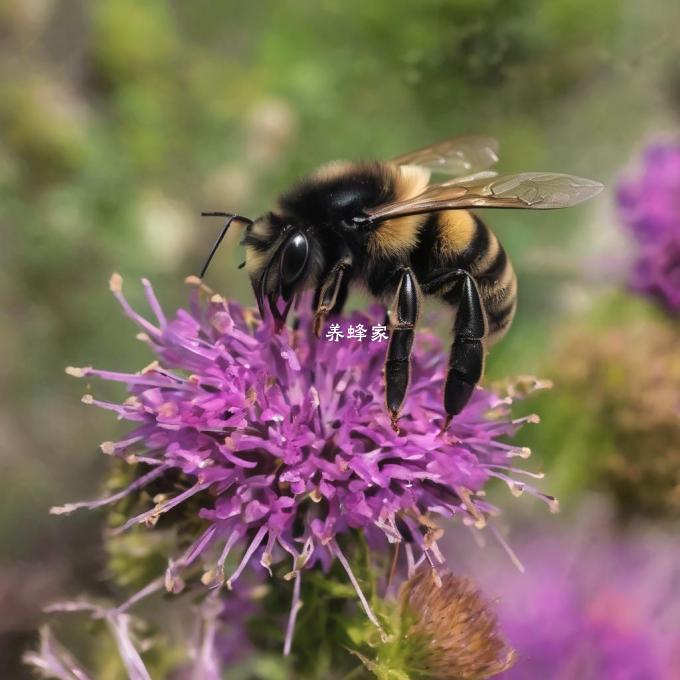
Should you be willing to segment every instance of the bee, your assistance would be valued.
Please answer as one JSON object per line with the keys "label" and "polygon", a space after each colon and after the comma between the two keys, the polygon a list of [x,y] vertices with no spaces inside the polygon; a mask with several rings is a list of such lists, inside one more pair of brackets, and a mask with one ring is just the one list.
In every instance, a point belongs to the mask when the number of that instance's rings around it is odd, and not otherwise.
{"label": "bee", "polygon": [[[350,286],[359,285],[386,305],[390,335],[385,358],[385,400],[393,428],[398,431],[397,423],[410,381],[410,356],[424,295],[438,298],[453,310],[453,337],[443,398],[446,417],[442,429],[464,408],[483,375],[487,350],[507,333],[516,311],[517,281],[511,262],[496,235],[470,208],[552,209],[571,206],[595,196],[604,186],[598,182],[565,174],[535,172],[501,175],[490,169],[498,160],[498,141],[484,136],[462,136],[423,148],[386,161],[336,161],[321,166],[280,196],[276,208],[255,219],[228,213],[202,213],[228,218],[201,271],[201,279],[231,224],[244,224],[245,265],[262,315],[267,301],[278,331],[283,326],[294,299],[303,291],[313,289],[314,330],[319,337],[327,316],[341,314]],[[454,178],[432,184],[432,174],[448,175]]]}

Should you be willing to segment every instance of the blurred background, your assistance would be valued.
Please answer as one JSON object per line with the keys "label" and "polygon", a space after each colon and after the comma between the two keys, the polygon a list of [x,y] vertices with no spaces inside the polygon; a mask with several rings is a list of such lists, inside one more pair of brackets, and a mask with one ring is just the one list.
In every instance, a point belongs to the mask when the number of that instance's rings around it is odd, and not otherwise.
{"label": "blurred background", "polygon": [[[548,474],[543,487],[561,498],[565,518],[579,505],[583,491],[595,490],[610,498],[623,526],[642,517],[661,528],[679,515],[677,322],[656,301],[634,296],[626,288],[636,246],[621,218],[615,189],[621,178],[638,176],[645,145],[675,138],[680,123],[680,4],[675,1],[601,0],[425,0],[419,3],[352,0],[222,2],[163,0],[0,0],[0,475],[0,678],[23,678],[18,662],[25,645],[33,642],[44,604],[62,595],[103,589],[104,565],[98,515],[49,516],[50,505],[96,495],[108,468],[97,445],[120,434],[114,420],[79,403],[84,386],[63,374],[65,365],[92,365],[119,370],[136,370],[151,360],[107,290],[110,273],[121,272],[133,303],[141,300],[140,276],[150,278],[168,310],[186,301],[184,277],[197,272],[221,224],[199,218],[200,210],[226,210],[254,216],[264,211],[291,181],[324,161],[339,158],[387,158],[440,139],[464,133],[492,134],[501,141],[501,171],[554,170],[600,179],[608,188],[596,199],[572,210],[552,212],[496,211],[487,215],[513,260],[521,282],[519,310],[511,334],[491,353],[487,380],[532,372],[555,380],[555,389],[526,403],[544,422],[519,438],[534,448],[533,465]],[[211,267],[208,284],[225,295],[251,301],[247,278],[235,268],[242,258],[235,234]],[[657,402],[637,403],[664,384]],[[653,469],[635,469],[642,452]]]}

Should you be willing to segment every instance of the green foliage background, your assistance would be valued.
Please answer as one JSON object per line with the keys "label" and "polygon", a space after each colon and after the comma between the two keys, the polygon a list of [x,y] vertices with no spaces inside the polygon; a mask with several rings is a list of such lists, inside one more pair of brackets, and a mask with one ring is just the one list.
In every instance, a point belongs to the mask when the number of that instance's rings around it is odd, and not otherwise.
{"label": "green foliage background", "polygon": [[[133,301],[140,301],[139,277],[150,277],[168,309],[183,302],[187,293],[182,278],[198,269],[219,225],[198,220],[200,209],[233,210],[253,215],[267,208],[281,188],[315,165],[332,158],[388,157],[448,136],[474,131],[494,135],[502,141],[502,170],[551,169],[600,178],[610,187],[598,200],[570,211],[530,214],[509,211],[489,216],[516,264],[520,279],[520,309],[512,334],[491,354],[489,377],[536,371],[546,363],[551,337],[582,314],[608,286],[617,286],[617,263],[625,261],[625,241],[617,230],[611,186],[645,139],[673,129],[677,122],[680,6],[673,0],[650,3],[639,0],[372,0],[222,2],[167,0],[1,0],[0,5],[0,400],[0,464],[3,482],[0,513],[0,602],[0,677],[21,677],[15,662],[43,603],[53,597],[87,588],[104,590],[97,516],[49,517],[49,505],[95,493],[107,467],[95,444],[116,435],[112,420],[79,404],[81,385],[65,377],[66,364],[136,369],[149,361],[106,289],[110,272],[121,272]],[[221,250],[209,283],[222,293],[250,301],[246,279],[235,267],[241,256],[236,247]]]}

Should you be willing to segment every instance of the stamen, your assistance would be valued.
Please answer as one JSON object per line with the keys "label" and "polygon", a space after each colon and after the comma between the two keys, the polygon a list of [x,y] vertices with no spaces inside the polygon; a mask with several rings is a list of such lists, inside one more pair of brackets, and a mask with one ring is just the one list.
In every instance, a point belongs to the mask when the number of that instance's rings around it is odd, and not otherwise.
{"label": "stamen", "polygon": [[354,588],[368,618],[379,630],[383,640],[386,641],[387,637],[377,618],[371,608],[344,554],[335,540],[331,540],[328,544],[331,550],[335,555],[345,570]]}
{"label": "stamen", "polygon": [[217,527],[213,524],[191,545],[177,563],[179,566],[181,563],[181,568],[184,568],[192,564],[194,560],[195,560],[211,541],[216,531]]}
{"label": "stamen", "polygon": [[411,544],[407,542],[405,545],[405,550],[407,558],[407,575],[409,579],[414,575],[416,570],[415,561],[413,553],[413,549]]}
{"label": "stamen", "polygon": [[480,529],[486,527],[486,519],[484,516],[475,505],[472,499],[472,494],[469,490],[459,486],[454,486],[454,491],[458,494],[462,501],[465,508],[474,520],[476,528]]}
{"label": "stamen", "polygon": [[145,598],[162,589],[164,582],[164,577],[158,577],[152,581],[113,610],[113,612],[120,614],[124,612]]}
{"label": "stamen", "polygon": [[130,621],[130,617],[125,615],[112,615],[107,617],[107,622],[117,642],[119,653],[125,667],[130,680],[151,680],[151,677],[146,669],[145,665],[131,640],[129,627]]}
{"label": "stamen", "polygon": [[228,589],[231,590],[233,582],[237,580],[240,575],[252,556],[259,546],[267,533],[268,529],[266,525],[259,529],[243,556],[241,562],[226,583]]}
{"label": "stamen", "polygon": [[377,521],[373,523],[384,532],[387,538],[389,543],[398,543],[403,540],[401,535],[396,527],[392,525],[388,524],[384,521]]}
{"label": "stamen", "polygon": [[113,273],[110,278],[109,283],[109,288],[111,292],[116,293],[121,293],[122,289],[123,279],[121,275],[117,273]]}
{"label": "stamen", "polygon": [[93,405],[103,409],[113,411],[117,413],[120,419],[143,422],[144,418],[138,409],[139,404],[126,401],[126,403],[122,404],[95,399],[91,394],[86,394],[81,398],[81,402],[87,405]]}
{"label": "stamen", "polygon": [[514,551],[513,551],[508,542],[507,542],[493,523],[489,522],[488,524],[489,528],[496,539],[505,551],[508,556],[517,569],[522,573],[525,573],[525,568]]}
{"label": "stamen", "polygon": [[196,679],[203,678],[218,678],[220,674],[219,660],[216,655],[215,640],[219,615],[222,609],[222,604],[215,593],[206,599],[201,608],[200,632],[198,638],[198,653],[196,657],[196,664],[192,674]]}
{"label": "stamen", "polygon": [[224,564],[232,548],[238,540],[243,536],[243,531],[237,528],[232,531],[224,546],[217,563],[217,577],[220,583],[224,583]]}
{"label": "stamen", "polygon": [[266,568],[270,576],[274,576],[273,575],[271,567],[272,561],[272,552],[277,539],[277,535],[274,531],[270,531],[267,539],[267,543],[263,554],[260,561],[261,565]]}
{"label": "stamen", "polygon": [[148,279],[144,278],[141,280],[145,290],[145,295],[149,304],[159,323],[161,329],[167,325],[167,321],[161,306]]}
{"label": "stamen", "polygon": [[[136,443],[144,439],[144,436],[140,434],[135,434],[125,439],[114,441],[105,441],[100,444],[100,450],[107,455],[114,455],[117,451],[121,452]],[[160,461],[152,459],[154,465],[159,463]],[[137,457],[138,461],[143,457]]]}
{"label": "stamen", "polygon": [[[82,377],[91,376],[99,378],[103,380],[133,384],[139,386],[143,385],[153,387],[157,387],[168,390],[191,389],[185,380],[166,372],[157,371],[158,364],[154,362],[138,373],[127,373],[101,370],[88,367],[77,369],[69,366],[65,371],[70,375],[77,377]],[[158,380],[159,376],[167,378],[167,380]]]}
{"label": "stamen", "polygon": [[156,338],[160,338],[162,334],[159,329],[154,326],[133,309],[122,292],[122,277],[116,274],[111,277],[110,284],[110,289],[113,294],[123,309],[125,314],[130,318],[146,332],[152,337]]}
{"label": "stamen", "polygon": [[197,484],[163,504],[157,506],[152,509],[130,519],[121,526],[113,530],[113,535],[119,535],[135,525],[144,522],[155,523],[160,515],[167,512],[192,496],[204,490],[210,486],[213,482],[205,482]]}
{"label": "stamen", "polygon": [[23,655],[23,662],[35,666],[46,677],[54,677],[60,680],[94,680],[75,660],[67,650],[62,647],[54,637],[48,625],[40,628],[40,646],[38,651],[29,651]]}
{"label": "stamen", "polygon": [[102,618],[106,616],[107,610],[99,606],[86,601],[59,601],[51,604],[45,607],[44,611],[48,613],[63,612],[69,613],[86,611],[91,613],[97,618]]}
{"label": "stamen", "polygon": [[288,656],[290,654],[294,633],[297,615],[303,604],[300,598],[301,582],[301,574],[298,570],[295,576],[295,580],[293,588],[293,594],[291,607],[287,625],[284,646],[284,656]]}
{"label": "stamen", "polygon": [[68,514],[78,509],[84,508],[93,509],[115,503],[124,498],[134,491],[141,489],[160,476],[165,473],[169,466],[164,463],[136,480],[126,488],[112,495],[93,501],[85,501],[70,503],[60,506],[54,506],[50,509],[50,513],[55,515]]}
{"label": "stamen", "polygon": [[399,552],[400,552],[401,542],[398,542],[395,544],[393,556],[385,590],[386,593],[389,592],[395,576],[398,564]]}
{"label": "stamen", "polygon": [[73,377],[80,378],[87,376],[90,369],[91,371],[91,367],[79,367],[67,366],[65,369],[65,373]]}

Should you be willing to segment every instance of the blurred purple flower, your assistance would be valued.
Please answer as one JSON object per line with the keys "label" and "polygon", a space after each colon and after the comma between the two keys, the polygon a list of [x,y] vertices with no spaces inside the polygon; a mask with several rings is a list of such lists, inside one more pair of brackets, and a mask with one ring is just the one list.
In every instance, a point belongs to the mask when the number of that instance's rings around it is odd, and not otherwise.
{"label": "blurred purple flower", "polygon": [[44,678],[56,678],[60,680],[72,680],[76,678],[80,680],[89,680],[92,676],[84,670],[67,649],[62,646],[55,638],[49,626],[43,626],[40,631],[40,647],[36,650],[27,652],[23,657],[24,663],[31,666]]}
{"label": "blurred purple flower", "polygon": [[544,526],[531,526],[523,537],[513,537],[513,544],[527,569],[523,574],[492,561],[481,563],[478,559],[463,570],[474,574],[487,596],[497,598],[500,629],[518,654],[515,665],[499,677],[509,680],[604,680],[674,680],[680,677],[680,603],[676,595],[680,576],[680,549],[674,537],[649,530],[620,535],[613,533],[596,508],[588,507],[588,519],[574,521],[560,531],[553,526],[547,532]]}
{"label": "blurred purple flower", "polygon": [[637,179],[628,179],[621,182],[618,192],[619,209],[623,220],[632,233],[639,246],[630,281],[632,288],[640,293],[651,296],[662,302],[672,314],[680,313],[680,143],[652,144],[644,153],[642,173]]}
{"label": "blurred purple flower", "polygon": [[[219,680],[224,677],[224,671],[249,648],[242,626],[242,616],[249,611],[249,603],[244,599],[239,599],[239,607],[243,606],[236,626],[233,622],[233,604],[229,611],[231,622],[227,623],[225,603],[214,594],[204,600],[194,619],[195,628],[194,635],[188,639],[187,646],[189,661],[174,669],[171,676],[177,680]],[[70,601],[55,604],[47,609],[52,612],[86,612],[95,620],[104,620],[115,642],[119,657],[130,680],[151,680],[151,673],[139,652],[148,646],[145,642],[138,640],[133,630],[135,621],[130,616],[119,609],[107,609],[85,601]],[[40,633],[40,644],[37,650],[27,652],[24,656],[24,662],[39,671],[43,677],[61,680],[89,680],[97,676],[86,671],[69,651],[58,642],[49,626],[42,626]]]}
{"label": "blurred purple flower", "polygon": [[[172,481],[155,506],[122,524],[118,532],[143,523],[151,527],[161,515],[189,501],[199,504],[205,529],[179,559],[170,561],[164,584],[171,592],[182,589],[180,571],[200,558],[210,564],[203,583],[230,588],[248,566],[258,562],[267,568],[287,555],[293,564],[286,578],[296,580],[285,649],[288,653],[299,603],[301,570],[316,563],[326,566],[338,558],[370,619],[378,624],[336,538],[353,530],[363,530],[370,541],[403,542],[410,575],[422,561],[443,562],[437,541],[442,532],[431,520],[459,516],[467,524],[481,529],[498,510],[483,498],[484,487],[491,478],[501,478],[516,496],[526,491],[544,499],[555,510],[557,501],[514,477],[520,474],[541,477],[512,466],[513,457],[527,458],[530,451],[499,441],[536,417],[510,418],[511,402],[520,395],[512,388],[504,398],[480,388],[444,435],[440,431],[445,418],[441,402],[445,363],[440,341],[425,331],[419,333],[414,352],[412,382],[397,434],[393,430],[383,402],[384,343],[363,341],[330,342],[313,337],[309,299],[299,306],[299,329],[275,334],[269,320],[261,322],[255,312],[199,287],[194,291],[189,310],[180,309],[173,320],[167,320],[148,282],[144,281],[147,300],[157,320],[151,323],[132,309],[122,292],[122,280],[115,274],[110,287],[126,313],[142,329],[139,338],[150,346],[159,359],[137,374],[117,373],[89,368],[67,369],[71,375],[123,382],[131,394],[121,405],[84,396],[84,402],[108,409],[136,425],[121,441],[103,443],[102,450],[141,467],[144,471],[130,487],[104,499],[53,508],[55,514],[108,505],[153,482],[156,490],[168,474],[180,472],[191,486],[178,494]],[[242,550],[236,568],[225,577],[225,560],[239,546]],[[164,585],[160,578],[132,598],[132,603]],[[371,326],[372,318],[355,312],[348,321]],[[522,386],[529,390],[544,386],[531,378]],[[374,323],[383,316],[382,310],[372,309]]]}
{"label": "blurred purple flower", "polygon": [[[95,605],[73,602],[55,606],[63,611],[90,611],[94,617],[106,620],[110,632],[115,640],[120,658],[130,680],[151,680],[151,677],[134,643],[130,628],[131,618],[125,614],[102,610]],[[40,645],[38,650],[27,652],[24,656],[24,662],[39,671],[43,677],[61,680],[90,680],[95,677],[86,671],[75,659],[72,654],[57,641],[49,626],[43,626],[40,632]],[[206,675],[206,680],[212,680]]]}

